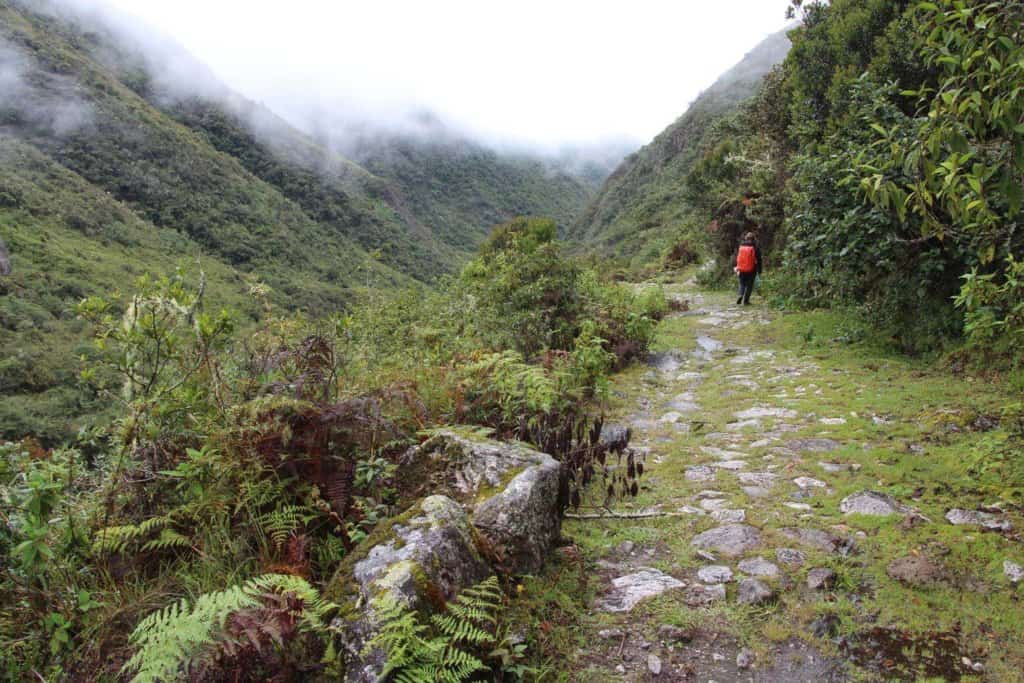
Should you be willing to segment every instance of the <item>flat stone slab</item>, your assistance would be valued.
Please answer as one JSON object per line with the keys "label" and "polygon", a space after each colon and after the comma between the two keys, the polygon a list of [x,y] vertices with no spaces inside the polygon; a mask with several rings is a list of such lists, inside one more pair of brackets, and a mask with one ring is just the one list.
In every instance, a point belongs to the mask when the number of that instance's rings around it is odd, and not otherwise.
{"label": "flat stone slab", "polygon": [[841,417],[830,418],[826,417],[827,418],[822,418],[818,421],[823,424],[833,426],[844,425],[848,422],[845,418]]}
{"label": "flat stone slab", "polygon": [[892,561],[887,567],[886,572],[889,577],[910,585],[929,585],[943,582],[949,578],[949,573],[943,565],[925,555],[910,555]]}
{"label": "flat stone slab", "polygon": [[743,460],[728,460],[714,463],[711,467],[733,471],[738,471],[746,468],[747,462]]}
{"label": "flat stone slab", "polygon": [[669,408],[680,413],[689,413],[698,411],[700,407],[691,393],[685,393],[677,396],[667,404]]}
{"label": "flat stone slab", "polygon": [[807,582],[807,586],[812,590],[826,590],[834,587],[837,579],[836,573],[831,568],[815,568],[808,571]]}
{"label": "flat stone slab", "polygon": [[707,511],[712,511],[724,509],[728,505],[728,501],[723,498],[706,498],[701,500],[700,504],[703,509]]}
{"label": "flat stone slab", "polygon": [[883,493],[869,490],[865,490],[849,495],[840,502],[839,510],[845,514],[858,514],[874,516],[888,516],[911,511],[908,507],[899,503],[893,497]]}
{"label": "flat stone slab", "polygon": [[739,460],[745,458],[746,454],[738,451],[728,450],[710,446],[700,446],[701,453],[702,452],[722,460]]}
{"label": "flat stone slab", "polygon": [[944,516],[949,523],[958,526],[964,525],[969,526],[976,526],[988,531],[1009,531],[1013,529],[1012,525],[1008,520],[1000,518],[994,514],[974,510],[952,509]]}
{"label": "flat stone slab", "polygon": [[627,612],[632,610],[641,600],[661,594],[666,591],[685,587],[685,583],[658,570],[651,568],[643,568],[638,572],[613,579],[611,589],[600,602],[598,606],[602,611],[611,612]]}
{"label": "flat stone slab", "polygon": [[729,582],[733,579],[733,572],[729,567],[721,565],[710,565],[701,568],[697,574],[699,579],[703,582],[709,584],[717,584]]}
{"label": "flat stone slab", "polygon": [[846,464],[819,461],[818,466],[822,468],[825,472],[833,474],[849,470],[849,468]]}
{"label": "flat stone slab", "polygon": [[778,566],[762,557],[744,559],[738,565],[739,571],[750,576],[766,578],[776,578],[781,574]]}
{"label": "flat stone slab", "polygon": [[676,411],[672,411],[663,415],[658,421],[662,423],[667,423],[674,424],[680,421],[683,417],[682,413]]}
{"label": "flat stone slab", "polygon": [[793,481],[800,489],[818,488],[824,488],[828,485],[823,481],[804,476],[795,478]]}
{"label": "flat stone slab", "polygon": [[839,448],[841,444],[835,440],[824,438],[804,438],[802,439],[794,439],[787,442],[786,447],[791,450],[798,452],[830,452]]}
{"label": "flat stone slab", "polygon": [[783,535],[804,545],[828,552],[839,552],[844,549],[848,549],[849,543],[843,539],[829,532],[817,529],[811,529],[792,527],[788,527],[780,530]]}
{"label": "flat stone slab", "polygon": [[1005,560],[1003,564],[1004,573],[1013,584],[1021,583],[1024,579],[1024,567],[1008,560]]}
{"label": "flat stone slab", "polygon": [[651,367],[664,373],[673,373],[679,370],[684,361],[683,355],[677,351],[670,351],[668,352],[652,353],[647,355],[646,363]]}
{"label": "flat stone slab", "polygon": [[697,585],[692,586],[686,590],[684,597],[684,602],[691,607],[702,607],[710,605],[714,603],[726,600],[726,590],[724,584],[704,585]]}
{"label": "flat stone slab", "polygon": [[766,498],[772,495],[768,489],[757,486],[745,486],[740,489],[747,495],[754,498]]}
{"label": "flat stone slab", "polygon": [[801,567],[806,561],[806,554],[800,550],[788,548],[780,548],[776,550],[776,559],[781,563],[791,567]]}
{"label": "flat stone slab", "polygon": [[737,601],[742,604],[749,604],[753,605],[762,604],[771,600],[774,596],[774,591],[759,580],[752,578],[748,578],[740,582],[737,594]]}
{"label": "flat stone slab", "polygon": [[711,518],[720,523],[740,523],[745,521],[746,517],[746,512],[742,509],[719,509],[721,510],[716,510],[711,513]]}
{"label": "flat stone slab", "polygon": [[714,528],[697,535],[691,541],[691,545],[697,548],[709,551],[717,551],[728,556],[734,556],[741,555],[757,547],[761,541],[760,530],[745,524],[733,523]]}
{"label": "flat stone slab", "polygon": [[747,420],[743,420],[726,425],[726,431],[741,431],[748,428],[759,429],[762,427],[762,421],[755,419],[751,419]]}
{"label": "flat stone slab", "polygon": [[799,415],[795,410],[786,408],[765,406],[754,406],[756,407],[733,413],[734,417],[738,420],[745,420],[765,418],[780,418],[791,419],[795,418]]}
{"label": "flat stone slab", "polygon": [[741,484],[766,488],[772,488],[778,475],[770,472],[742,472],[738,474],[738,478]]}
{"label": "flat stone slab", "polygon": [[716,473],[714,469],[705,465],[700,465],[687,468],[685,472],[685,477],[688,481],[701,482],[712,481],[716,478]]}

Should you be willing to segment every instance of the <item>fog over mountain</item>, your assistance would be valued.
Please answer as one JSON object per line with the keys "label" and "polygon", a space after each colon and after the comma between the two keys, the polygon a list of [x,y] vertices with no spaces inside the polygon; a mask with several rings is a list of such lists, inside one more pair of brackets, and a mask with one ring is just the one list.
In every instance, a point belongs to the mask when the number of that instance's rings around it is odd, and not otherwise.
{"label": "fog over mountain", "polygon": [[[452,127],[491,146],[528,145],[557,151],[563,144],[587,145],[607,139],[628,139],[640,145],[666,126],[724,71],[741,59],[746,49],[784,25],[785,1],[741,0],[697,4],[641,1],[626,9],[618,4],[525,1],[509,5],[456,1],[413,3],[394,1],[337,4],[296,0],[285,9],[264,3],[182,1],[171,4],[149,0],[107,0],[130,14],[143,18],[185,46],[234,89],[267,106],[308,133],[321,126],[372,121],[377,127],[406,129],[419,112],[428,110]],[[85,5],[87,0],[63,0]]]}

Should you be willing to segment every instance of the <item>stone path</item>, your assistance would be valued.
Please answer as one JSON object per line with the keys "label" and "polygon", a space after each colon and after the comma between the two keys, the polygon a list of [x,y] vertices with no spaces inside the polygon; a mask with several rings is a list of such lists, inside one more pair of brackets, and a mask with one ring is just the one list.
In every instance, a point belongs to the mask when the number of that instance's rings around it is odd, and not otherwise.
{"label": "stone path", "polygon": [[[814,360],[772,343],[757,331],[772,323],[774,314],[762,307],[737,308],[723,297],[699,294],[689,282],[675,293],[689,301],[690,311],[662,324],[671,330],[661,336],[674,346],[652,354],[647,367],[616,383],[622,424],[633,429],[633,446],[648,453],[644,488],[632,508],[673,513],[671,517],[629,521],[568,523],[567,535],[589,534],[591,546],[599,545],[600,535],[636,537],[586,559],[596,562],[604,587],[590,609],[590,621],[600,626],[583,661],[581,680],[790,681],[835,681],[855,679],[864,672],[848,657],[837,634],[832,606],[856,602],[856,587],[843,582],[853,573],[846,568],[868,532],[846,524],[845,518],[894,520],[904,524],[938,524],[908,502],[874,489],[859,477],[866,443],[849,443],[843,434],[849,420],[866,420],[867,416],[808,409],[828,390],[830,378]],[[948,524],[1005,532],[1015,524],[997,511],[950,510]],[[953,679],[976,671],[983,665],[966,656],[950,667]],[[1020,582],[1021,568],[1007,559],[1007,581]],[[921,567],[899,565],[892,570],[912,577]],[[871,424],[882,429],[890,418],[873,416]]]}

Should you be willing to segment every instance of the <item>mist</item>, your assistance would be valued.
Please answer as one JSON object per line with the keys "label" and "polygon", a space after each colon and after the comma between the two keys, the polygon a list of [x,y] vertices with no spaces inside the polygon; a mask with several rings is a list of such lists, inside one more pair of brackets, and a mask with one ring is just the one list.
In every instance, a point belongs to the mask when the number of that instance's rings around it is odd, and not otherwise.
{"label": "mist", "polygon": [[17,46],[0,36],[0,130],[9,125],[27,126],[44,135],[62,137],[90,124],[93,119],[92,107],[79,95],[74,80],[58,74],[37,72],[23,51]]}
{"label": "mist", "polygon": [[[338,136],[369,128],[414,135],[422,112],[429,112],[449,129],[497,148],[533,149],[556,153],[565,146],[589,146],[608,140],[646,142],[682,113],[698,94],[763,38],[785,26],[785,1],[729,0],[713,3],[636,2],[628,6],[572,0],[556,3],[529,0],[503,5],[455,0],[433,3],[411,3],[389,0],[372,3],[329,3],[295,0],[282,9],[281,3],[184,0],[169,4],[158,0],[109,0],[112,4],[156,27],[182,45],[232,89],[264,105],[304,131]],[[62,0],[81,5],[87,0]]]}

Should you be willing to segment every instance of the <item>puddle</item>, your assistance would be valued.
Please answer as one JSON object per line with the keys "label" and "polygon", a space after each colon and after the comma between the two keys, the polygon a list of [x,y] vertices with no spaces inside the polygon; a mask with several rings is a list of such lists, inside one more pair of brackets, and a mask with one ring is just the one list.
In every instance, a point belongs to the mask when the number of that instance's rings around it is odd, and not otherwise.
{"label": "puddle", "polygon": [[843,650],[858,666],[881,674],[888,680],[900,680],[915,681],[924,678],[939,678],[946,681],[959,681],[963,676],[974,672],[963,665],[958,636],[952,632],[926,634],[917,636],[899,630],[877,627],[860,635],[855,642],[845,644]]}

